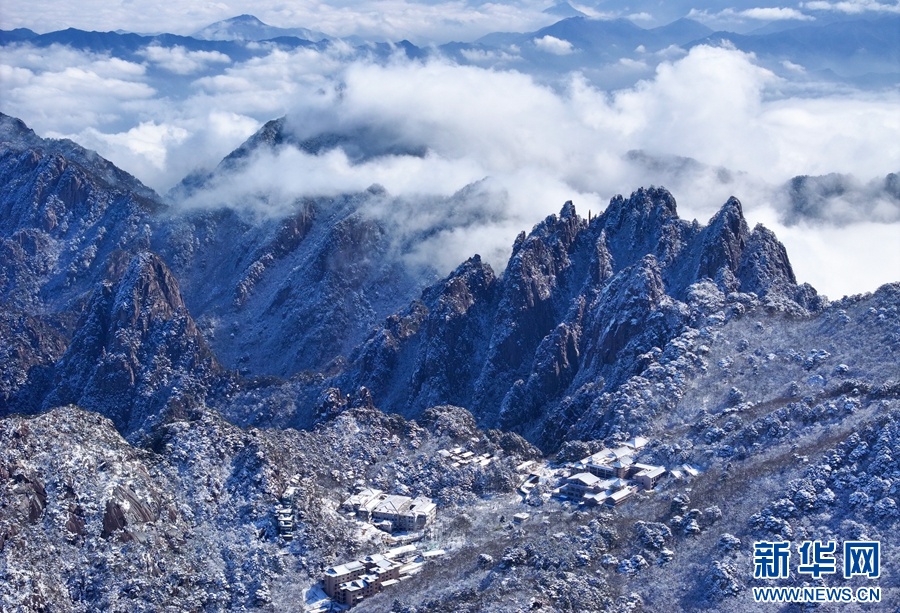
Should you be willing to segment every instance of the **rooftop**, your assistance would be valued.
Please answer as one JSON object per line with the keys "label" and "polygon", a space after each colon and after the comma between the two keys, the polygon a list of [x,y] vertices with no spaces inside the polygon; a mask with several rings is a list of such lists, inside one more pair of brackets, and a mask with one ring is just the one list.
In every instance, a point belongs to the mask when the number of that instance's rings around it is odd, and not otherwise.
{"label": "rooftop", "polygon": [[339,576],[351,573],[364,568],[364,565],[358,561],[353,561],[340,565],[326,569],[325,573],[334,576]]}
{"label": "rooftop", "polygon": [[636,475],[639,476],[646,476],[651,478],[659,476],[666,472],[664,467],[660,466],[646,468]]}
{"label": "rooftop", "polygon": [[400,495],[388,495],[383,498],[374,510],[375,512],[386,513],[404,513],[409,507],[412,502],[412,500],[408,497]]}
{"label": "rooftop", "polygon": [[587,486],[591,486],[602,480],[600,478],[588,472],[582,472],[569,477],[569,481],[576,481],[581,483]]}
{"label": "rooftop", "polygon": [[625,446],[626,445],[635,449],[641,449],[649,443],[649,439],[639,436],[637,436],[632,438],[625,442]]}

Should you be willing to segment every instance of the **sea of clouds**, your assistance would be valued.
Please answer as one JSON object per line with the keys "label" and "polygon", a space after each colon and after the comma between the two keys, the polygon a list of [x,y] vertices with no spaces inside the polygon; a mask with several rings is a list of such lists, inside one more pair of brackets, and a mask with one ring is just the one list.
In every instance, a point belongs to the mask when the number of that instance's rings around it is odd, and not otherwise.
{"label": "sea of clouds", "polygon": [[[289,128],[298,141],[326,133],[380,141],[359,145],[373,149],[388,142],[395,152],[356,159],[340,147],[314,155],[292,147],[256,152],[239,170],[216,177],[205,190],[176,205],[186,208],[228,206],[279,216],[301,197],[338,195],[380,185],[387,191],[368,211],[410,235],[426,235],[410,256],[432,262],[445,272],[476,251],[501,270],[515,235],[572,200],[581,214],[601,211],[611,196],[651,184],[667,186],[676,196],[681,216],[706,222],[731,194],[741,198],[750,223],[765,222],[786,243],[798,276],[832,297],[869,290],[900,277],[900,203],[877,187],[886,174],[900,170],[900,94],[897,90],[867,91],[790,82],[761,66],[753,56],[724,45],[669,51],[649,77],[624,88],[608,89],[576,72],[548,85],[518,71],[457,65],[446,59],[411,60],[398,51],[390,60],[362,57],[349,44],[336,44],[325,50],[273,48],[248,61],[235,62],[221,53],[152,46],[134,62],[59,46],[41,49],[18,43],[0,50],[0,110],[23,119],[42,136],[69,138],[103,155],[163,194],[197,168],[210,169],[268,120],[286,115]],[[814,215],[799,214],[784,186],[793,176],[841,173],[849,189],[820,199]]]}

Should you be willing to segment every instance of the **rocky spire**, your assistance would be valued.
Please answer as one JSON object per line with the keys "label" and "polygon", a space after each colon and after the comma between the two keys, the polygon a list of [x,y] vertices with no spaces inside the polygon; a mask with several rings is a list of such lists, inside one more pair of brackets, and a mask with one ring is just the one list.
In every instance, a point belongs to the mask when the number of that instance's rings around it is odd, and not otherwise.
{"label": "rocky spire", "polygon": [[207,382],[220,370],[217,363],[185,306],[176,281],[163,261],[154,253],[144,252],[131,258],[118,280],[104,282],[96,288],[87,310],[67,350],[56,367],[56,385],[45,402],[46,407],[72,403],[108,416],[123,434],[130,435],[155,423],[171,401],[185,395],[193,396],[193,401],[201,402]]}
{"label": "rocky spire", "polygon": [[750,235],[748,227],[743,215],[741,204],[737,198],[731,197],[710,221],[703,234],[698,267],[695,278],[700,279],[705,278],[716,279],[720,272],[724,268],[732,273],[736,272]]}

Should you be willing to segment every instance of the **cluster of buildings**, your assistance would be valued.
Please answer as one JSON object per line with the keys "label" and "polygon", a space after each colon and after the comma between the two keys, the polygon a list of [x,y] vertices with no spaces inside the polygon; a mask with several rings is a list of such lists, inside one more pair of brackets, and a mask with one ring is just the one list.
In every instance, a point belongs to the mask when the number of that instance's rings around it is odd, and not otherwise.
{"label": "cluster of buildings", "polygon": [[436,518],[436,506],[428,497],[420,497],[412,498],[405,496],[385,493],[381,490],[370,488],[365,488],[345,501],[342,506],[345,511],[354,513],[358,519],[369,522],[388,533],[399,532],[409,532],[422,530]]}
{"label": "cluster of buildings", "polygon": [[328,568],[324,574],[323,585],[325,593],[335,602],[351,608],[362,600],[411,577],[420,572],[428,559],[443,555],[443,550],[435,550],[419,554],[413,544],[392,549],[383,554],[373,554],[361,559]]}
{"label": "cluster of buildings", "polygon": [[297,488],[292,486],[286,489],[279,502],[275,507],[276,522],[279,532],[285,540],[292,541],[294,528],[293,499]]}
{"label": "cluster of buildings", "polygon": [[691,477],[695,477],[700,474],[700,471],[696,468],[688,464],[683,464],[683,465],[670,469],[669,474],[678,480],[687,479]]}
{"label": "cluster of buildings", "polygon": [[473,451],[466,450],[462,447],[456,447],[450,450],[444,449],[440,449],[437,453],[451,463],[451,466],[457,468],[465,465],[472,464],[479,465],[483,467],[487,466],[496,459],[492,454],[488,453],[477,455]]}
{"label": "cluster of buildings", "polygon": [[617,506],[631,497],[641,489],[652,490],[666,473],[665,467],[636,462],[635,457],[648,442],[644,437],[635,437],[615,449],[605,448],[598,452],[582,459],[572,465],[573,472],[554,493],[558,496],[579,499],[585,503],[593,505],[606,504],[610,506]]}

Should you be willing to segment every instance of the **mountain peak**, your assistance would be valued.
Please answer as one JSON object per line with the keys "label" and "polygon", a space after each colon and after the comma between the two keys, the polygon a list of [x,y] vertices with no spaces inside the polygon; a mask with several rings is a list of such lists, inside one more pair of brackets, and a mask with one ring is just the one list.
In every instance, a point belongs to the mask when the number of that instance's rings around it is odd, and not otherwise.
{"label": "mountain peak", "polygon": [[152,252],[140,252],[125,263],[126,254],[120,254],[118,266],[121,276],[98,284],[72,341],[56,368],[56,386],[45,402],[47,408],[60,404],[74,403],[109,417],[123,434],[131,434],[158,420],[171,403],[186,396],[203,397],[205,381],[220,370],[218,364],[185,306],[175,277],[160,257]]}
{"label": "mountain peak", "polygon": [[192,36],[198,39],[212,41],[258,41],[269,40],[280,37],[293,37],[308,40],[318,41],[328,37],[324,33],[304,28],[281,28],[267,24],[253,15],[243,14],[234,17],[213,23],[196,32]]}
{"label": "mountain peak", "polygon": [[743,214],[741,202],[736,198],[732,196],[712,218],[706,228],[700,256],[700,262],[696,277],[715,279],[723,268],[731,273],[735,273],[749,237],[749,230]]}
{"label": "mountain peak", "polygon": [[33,130],[28,127],[24,122],[19,119],[0,112],[0,143],[16,145],[20,146],[24,144],[31,144],[40,140]]}
{"label": "mountain peak", "polygon": [[244,14],[225,20],[219,23],[236,23],[269,26],[266,24],[253,15],[247,14]]}
{"label": "mountain peak", "polygon": [[558,17],[564,18],[579,17],[587,17],[587,14],[572,6],[569,2],[561,1],[548,8],[543,10],[544,14],[552,15]]}

